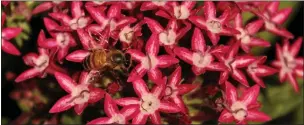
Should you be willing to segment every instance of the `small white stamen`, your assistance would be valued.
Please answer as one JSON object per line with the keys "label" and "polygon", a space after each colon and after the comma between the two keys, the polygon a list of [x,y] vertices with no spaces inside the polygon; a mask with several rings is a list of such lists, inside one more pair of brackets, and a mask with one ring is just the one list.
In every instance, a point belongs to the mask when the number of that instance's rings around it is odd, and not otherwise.
{"label": "small white stamen", "polygon": [[208,20],[206,24],[207,24],[207,26],[208,30],[209,30],[213,33],[217,33],[221,32],[222,27],[220,22],[218,21],[212,20]]}
{"label": "small white stamen", "polygon": [[233,117],[239,121],[240,121],[244,120],[247,116],[247,108],[244,103],[240,102],[241,101],[237,101],[235,102],[234,102],[230,108],[232,112]]}
{"label": "small white stamen", "polygon": [[159,39],[162,44],[167,45],[173,45],[175,42],[176,38],[176,34],[173,29],[169,29],[168,31],[161,32],[159,35]]}
{"label": "small white stamen", "polygon": [[192,60],[193,60],[193,64],[198,67],[203,68],[207,66],[211,63],[212,56],[208,53],[203,54],[199,52],[195,52],[197,53],[193,53]]}
{"label": "small white stamen", "polygon": [[142,96],[142,100],[140,102],[140,108],[141,106],[140,110],[141,112],[147,114],[151,114],[153,113],[159,108],[160,104],[160,100],[158,98],[151,94],[147,94]]}
{"label": "small white stamen", "polygon": [[187,19],[190,15],[190,13],[187,7],[180,5],[182,6],[178,6],[174,7],[174,16],[178,19]]}

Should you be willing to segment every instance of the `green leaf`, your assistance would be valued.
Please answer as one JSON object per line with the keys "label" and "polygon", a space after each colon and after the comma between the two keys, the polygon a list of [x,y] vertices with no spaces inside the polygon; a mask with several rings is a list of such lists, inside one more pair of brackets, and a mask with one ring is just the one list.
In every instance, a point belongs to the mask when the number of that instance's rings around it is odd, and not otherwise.
{"label": "green leaf", "polygon": [[67,115],[63,115],[61,119],[61,123],[64,124],[81,124],[81,117],[77,115],[71,116]]}
{"label": "green leaf", "polygon": [[9,120],[10,122],[9,118],[3,117],[1,119],[1,123],[2,125],[6,125],[9,124]]}
{"label": "green leaf", "polygon": [[287,114],[292,111],[297,107],[303,102],[303,98],[301,94],[303,91],[303,79],[299,79],[298,81],[299,85],[299,89],[300,87],[301,89],[299,93],[296,93],[291,85],[287,82],[283,83],[280,85],[269,85],[265,90],[265,94],[260,94],[259,99],[262,103],[263,107],[262,106],[262,111],[269,115],[274,119]]}
{"label": "green leaf", "polygon": [[304,123],[303,118],[304,117],[303,113],[304,109],[303,110],[304,105],[303,107],[303,101],[298,108],[297,109],[297,110],[294,115],[295,115],[294,123],[292,124],[303,124]]}

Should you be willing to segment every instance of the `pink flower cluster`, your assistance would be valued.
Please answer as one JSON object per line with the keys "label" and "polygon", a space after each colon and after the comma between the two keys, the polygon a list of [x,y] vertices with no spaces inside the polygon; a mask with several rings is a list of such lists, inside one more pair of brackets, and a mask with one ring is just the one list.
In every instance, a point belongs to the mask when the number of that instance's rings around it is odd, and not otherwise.
{"label": "pink flower cluster", "polygon": [[[303,77],[303,57],[298,57],[298,53],[302,44],[301,36],[293,42],[289,42],[295,37],[282,26],[292,12],[292,8],[278,9],[279,2],[216,2],[205,1],[202,6],[196,7],[197,2],[191,1],[177,2],[173,1],[151,2],[132,1],[126,2],[116,2],[112,1],[106,2],[96,1],[80,2],[82,1],[66,2],[43,2],[33,10],[33,14],[48,12],[48,17],[44,17],[43,20],[49,36],[45,35],[45,31],[41,30],[37,41],[39,53],[29,53],[23,56],[24,63],[32,67],[19,75],[15,81],[20,82],[36,77],[44,77],[49,74],[54,76],[63,90],[69,94],[59,99],[48,112],[53,113],[63,112],[73,107],[79,116],[89,104],[98,102],[104,97],[104,111],[108,117],[97,118],[86,124],[108,124],[115,123],[124,124],[132,122],[132,124],[146,124],[149,118],[153,124],[162,124],[160,112],[165,113],[180,113],[188,114],[188,110],[182,98],[183,95],[199,87],[199,84],[182,83],[183,66],[177,65],[181,62],[191,65],[192,72],[197,76],[212,71],[220,73],[218,83],[223,89],[224,107],[218,121],[222,123],[230,123],[234,121],[239,124],[244,124],[248,121],[265,122],[270,120],[271,118],[259,110],[260,106],[257,100],[260,88],[267,88],[261,77],[278,74],[281,82],[288,80],[296,92],[300,92],[296,77]],[[97,49],[109,49],[117,44],[121,44],[123,48],[117,48],[127,52],[137,64],[131,71],[126,82],[132,84],[137,97],[123,97],[115,100],[103,89],[93,86],[90,80],[94,73],[83,71],[78,79],[72,79],[69,75],[68,70],[61,66],[65,60],[80,63],[90,54],[90,50]],[[276,59],[270,65],[266,63],[267,56],[254,56],[251,52],[251,47],[270,47],[271,43],[254,35],[262,31],[268,31],[282,38],[284,44],[276,43]],[[2,50],[13,55],[20,55],[20,53],[8,40],[16,36],[21,32],[20,28],[8,28],[2,28]],[[243,25],[242,12],[250,11],[258,18]],[[242,94],[238,94],[233,84],[228,81],[230,77],[237,83],[248,88]],[[143,78],[146,74],[153,83],[153,87],[149,89],[146,82]],[[176,70],[168,77],[161,71],[172,68]],[[257,84],[250,87],[244,71]],[[231,42],[223,43],[219,42],[222,36],[229,36]],[[225,5],[230,6],[218,12],[216,5]],[[81,49],[70,52],[70,49],[81,45]],[[183,46],[185,42],[190,43],[191,47]],[[183,40],[190,35],[191,41]],[[154,13],[148,17],[146,11]],[[151,32],[147,39],[146,30]],[[160,53],[160,49],[164,49],[166,53]],[[117,105],[124,107],[120,110]],[[6,16],[3,12],[2,19]]]}

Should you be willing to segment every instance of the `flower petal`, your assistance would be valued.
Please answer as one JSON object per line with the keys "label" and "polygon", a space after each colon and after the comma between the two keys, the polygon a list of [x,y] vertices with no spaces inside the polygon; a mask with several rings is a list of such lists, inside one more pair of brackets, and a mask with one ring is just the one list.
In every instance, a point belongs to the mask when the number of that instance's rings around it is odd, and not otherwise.
{"label": "flower petal", "polygon": [[133,87],[136,94],[141,98],[143,94],[144,95],[146,94],[150,91],[149,90],[144,80],[140,79],[136,79],[138,80],[133,81]]}
{"label": "flower petal", "polygon": [[17,36],[21,33],[22,29],[22,28],[8,27],[3,29],[2,30],[2,38],[7,39],[5,40],[9,40]]}
{"label": "flower petal", "polygon": [[161,68],[165,68],[170,66],[179,62],[179,60],[169,55],[162,55],[157,57],[158,59],[158,61],[157,66]]}
{"label": "flower petal", "polygon": [[180,66],[178,66],[170,76],[167,84],[170,86],[175,86],[180,84],[181,76],[181,72],[182,70]]}
{"label": "flower petal", "polygon": [[77,115],[81,115],[84,110],[87,106],[89,104],[85,103],[82,103],[84,104],[76,104],[74,107],[74,111],[75,111]]}
{"label": "flower petal", "polygon": [[176,105],[170,102],[166,101],[161,101],[159,108],[159,112],[160,111],[167,113],[175,113],[180,112],[180,108]]}
{"label": "flower petal", "polygon": [[74,18],[78,18],[82,16],[82,9],[81,11],[82,2],[78,1],[73,1],[71,4],[71,9],[72,17]]}
{"label": "flower petal", "polygon": [[78,63],[83,62],[84,59],[89,55],[90,55],[90,52],[83,50],[77,50],[73,52],[66,56],[66,60],[73,62],[80,62]]}
{"label": "flower petal", "polygon": [[201,29],[195,28],[194,31],[192,38],[192,44],[191,42],[192,48],[195,52],[196,51],[205,52],[206,48],[206,44],[203,36],[201,31],[199,30]]}
{"label": "flower petal", "polygon": [[120,98],[115,100],[116,104],[121,105],[119,106],[124,106],[135,105],[139,104],[139,100],[140,101],[138,98],[132,97],[126,97],[124,98]]}
{"label": "flower petal", "polygon": [[295,75],[291,74],[292,73],[287,73],[287,77],[290,83],[293,87],[296,93],[297,92],[298,94],[299,90],[299,86],[297,81]]}
{"label": "flower petal", "polygon": [[172,98],[174,103],[180,108],[182,113],[187,113],[188,111],[187,112],[187,107],[186,107],[182,98],[183,97],[177,96]]}
{"label": "flower petal", "polygon": [[50,110],[49,113],[56,113],[64,111],[69,109],[74,106],[74,105],[75,104],[70,101],[74,98],[70,95],[67,95],[63,97],[58,100],[53,106]]}
{"label": "flower petal", "polygon": [[299,53],[301,46],[303,38],[301,37],[300,37],[296,39],[292,45],[290,49],[290,54],[294,56],[295,56]]}
{"label": "flower petal", "polygon": [[44,2],[40,4],[32,10],[32,14],[34,15],[48,10],[52,8],[53,7],[53,3],[51,2]]}
{"label": "flower petal", "polygon": [[159,42],[157,38],[159,37],[157,37],[158,35],[156,34],[152,34],[146,44],[146,45],[145,49],[147,54],[150,55],[156,56],[158,54],[159,50]]}
{"label": "flower petal", "polygon": [[177,88],[179,89],[177,90],[179,95],[183,95],[188,93],[199,87],[199,84],[181,84],[180,86],[179,84]]}
{"label": "flower petal", "polygon": [[259,122],[263,122],[270,121],[271,119],[271,117],[262,112],[255,110],[251,110],[247,111],[247,113],[248,114],[246,118],[246,120],[250,121]]}
{"label": "flower petal", "polygon": [[237,93],[236,89],[230,82],[226,81],[225,86],[225,96],[226,100],[230,106],[231,104],[232,106],[232,102],[233,104],[237,99],[238,96]]}
{"label": "flower petal", "polygon": [[214,3],[210,1],[206,1],[205,3],[204,1],[204,9],[203,7],[204,11],[204,14],[207,19],[211,19],[215,18],[216,14],[216,9]]}
{"label": "flower petal", "polygon": [[262,27],[264,23],[264,21],[262,20],[257,20],[252,22],[247,24],[246,27],[246,31],[249,33],[247,34],[253,35],[259,31]]}
{"label": "flower petal", "polygon": [[131,105],[129,106],[125,106],[120,110],[122,111],[120,111],[122,115],[127,119],[125,120],[133,119],[138,112],[138,108],[140,108],[136,105]]}
{"label": "flower petal", "polygon": [[243,71],[241,71],[237,69],[233,69],[233,72],[231,74],[233,78],[243,85],[247,87],[249,87],[248,81],[247,80],[245,76],[242,72]]}
{"label": "flower petal", "polygon": [[256,61],[256,58],[253,56],[248,56],[244,55],[246,56],[239,56],[235,57],[235,59],[233,63],[231,64],[237,68],[241,68],[246,67],[251,64],[255,61]]}
{"label": "flower petal", "polygon": [[15,82],[18,82],[16,83],[20,82],[25,81],[25,80],[33,78],[37,76],[42,73],[42,72],[34,68],[27,70],[20,74],[15,80]]}
{"label": "flower petal", "polygon": [[254,86],[243,92],[242,96],[240,100],[247,106],[251,104],[254,104],[257,100],[257,96],[258,98],[260,88],[259,85],[254,85]]}
{"label": "flower petal", "polygon": [[89,91],[90,91],[90,96],[88,102],[90,103],[94,103],[102,99],[102,97],[103,99],[106,93],[103,89],[97,88],[95,88],[91,87]]}
{"label": "flower petal", "polygon": [[145,124],[147,121],[148,115],[146,114],[138,113],[132,120],[132,124]]}
{"label": "flower petal", "polygon": [[108,117],[112,117],[120,113],[119,112],[119,111],[117,106],[113,100],[112,99],[110,95],[109,94],[105,94],[104,109],[104,110]]}
{"label": "flower petal", "polygon": [[193,65],[192,57],[193,53],[194,52],[189,51],[187,48],[181,47],[175,47],[174,49],[174,53],[181,59],[189,64]]}
{"label": "flower petal", "polygon": [[141,78],[146,74],[147,70],[142,64],[139,64],[134,68],[133,69],[129,75],[128,80],[127,78],[127,82],[131,82],[137,79]]}
{"label": "flower petal", "polygon": [[91,121],[87,123],[87,125],[91,125],[104,124],[111,124],[112,122],[112,120],[110,118],[106,117],[101,117],[103,118],[98,118]]}
{"label": "flower petal", "polygon": [[16,55],[17,56],[21,55],[20,51],[11,43],[9,41],[2,39],[2,44],[1,49],[5,52],[9,54]]}
{"label": "flower petal", "polygon": [[72,91],[76,86],[76,84],[70,77],[65,74],[58,72],[57,72],[53,75],[55,75],[55,77],[59,84],[66,92],[71,93]]}
{"label": "flower petal", "polygon": [[218,120],[220,123],[230,123],[234,121],[234,117],[233,116],[230,112],[225,109],[224,109],[221,114]]}
{"label": "flower petal", "polygon": [[207,31],[207,34],[213,45],[217,45],[217,43],[218,43],[220,38],[218,34],[213,33],[209,31]]}
{"label": "flower petal", "polygon": [[147,24],[150,30],[154,33],[158,34],[164,31],[164,28],[156,21],[150,18],[146,17],[144,17],[144,20]]}
{"label": "flower petal", "polygon": [[153,68],[155,69],[150,69],[148,72],[148,77],[149,79],[157,84],[157,82],[156,81],[162,78],[162,72],[157,68]]}
{"label": "flower petal", "polygon": [[278,24],[282,25],[288,18],[292,11],[292,8],[285,8],[277,12],[276,11],[276,15],[275,13],[271,18],[271,22],[272,21]]}
{"label": "flower petal", "polygon": [[69,25],[69,24],[71,20],[71,18],[67,15],[63,13],[58,12],[55,12],[47,14],[54,19],[58,21],[59,21],[65,25]]}
{"label": "flower petal", "polygon": [[153,124],[161,124],[161,118],[159,112],[156,111],[156,112],[150,115],[151,120]]}
{"label": "flower petal", "polygon": [[129,53],[132,57],[132,59],[137,60],[135,61],[141,62],[142,60],[145,56],[142,52],[134,49],[131,49],[129,50],[125,53]]}

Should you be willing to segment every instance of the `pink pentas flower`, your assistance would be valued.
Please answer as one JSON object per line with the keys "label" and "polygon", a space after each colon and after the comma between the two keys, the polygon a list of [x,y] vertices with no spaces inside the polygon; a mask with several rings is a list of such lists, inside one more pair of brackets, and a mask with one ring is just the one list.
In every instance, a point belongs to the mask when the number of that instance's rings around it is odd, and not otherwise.
{"label": "pink pentas flower", "polygon": [[[20,51],[8,40],[10,40],[15,37],[19,35],[21,33],[22,29],[23,28],[11,27],[5,27],[7,28],[3,28],[1,34],[1,49],[5,52],[9,54],[18,56],[21,55]],[[4,13],[2,13],[1,18],[2,18],[1,21],[1,26],[3,27],[6,17],[6,14]],[[6,0],[5,2],[7,2]]]}
{"label": "pink pentas flower", "polygon": [[1,1],[1,3],[3,6],[7,6],[10,2],[11,1]]}
{"label": "pink pentas flower", "polygon": [[178,57],[189,64],[193,65],[192,66],[192,70],[196,76],[197,75],[204,74],[205,70],[216,71],[225,71],[226,69],[225,65],[221,64],[223,63],[214,62],[214,59],[212,55],[213,51],[217,53],[219,53],[221,52],[217,50],[219,49],[212,50],[211,47],[207,46],[206,45],[202,32],[197,28],[195,28],[194,31],[192,38],[191,46],[191,50],[188,49],[183,47],[175,47],[174,52]]}
{"label": "pink pentas flower", "polygon": [[[136,22],[137,19],[132,17],[128,17],[122,14],[121,13],[121,5],[119,4],[112,4],[107,10],[107,14],[106,16],[104,11],[107,9],[104,7],[100,8],[96,8],[92,6],[86,6],[87,11],[89,12],[92,17],[98,24],[92,24],[88,26],[88,30],[91,31],[98,32],[102,32],[106,27],[110,27],[109,28],[110,37],[114,39],[114,40],[118,40],[119,36],[119,30],[125,26],[126,26],[135,22]],[[101,8],[102,10],[102,11],[100,10]]]}
{"label": "pink pentas flower", "polygon": [[159,79],[162,77],[162,73],[159,68],[165,68],[170,66],[179,62],[179,60],[169,55],[162,55],[158,56],[159,50],[159,43],[157,39],[158,34],[152,34],[146,44],[145,50],[146,54],[146,55],[140,51],[135,49],[130,49],[126,52],[128,53],[133,57],[131,58],[137,62],[140,62],[130,73],[127,81],[130,82],[136,79],[137,78],[141,78],[147,73],[150,80],[154,81]]}
{"label": "pink pentas flower", "polygon": [[60,9],[64,7],[66,4],[66,2],[58,1],[48,1],[44,2],[40,4],[33,9],[32,14],[38,14],[44,12],[48,10],[53,9],[54,12],[60,11]]}
{"label": "pink pentas flower", "polygon": [[135,25],[131,27],[130,25],[124,26],[119,32],[119,39],[123,44],[124,48],[128,46],[140,36],[142,36],[141,30],[142,30],[143,21],[140,22]]}
{"label": "pink pentas flower", "polygon": [[90,84],[90,74],[87,72],[82,72],[78,84],[71,78],[65,74],[57,72],[54,75],[62,89],[64,89],[68,94],[57,101],[50,110],[49,113],[56,113],[64,111],[74,107],[75,112],[79,115],[80,115],[87,106],[90,103],[94,103],[98,101],[104,97],[105,91],[101,89],[92,87]]}
{"label": "pink pentas flower", "polygon": [[164,9],[162,9],[158,10],[155,14],[162,17],[169,19],[184,20],[188,19],[190,16],[196,13],[197,12],[192,10],[194,7],[196,3],[195,1],[183,1],[180,5],[178,2],[172,1],[173,2],[168,2],[169,7],[165,6]]}
{"label": "pink pentas flower", "polygon": [[238,82],[247,87],[249,87],[248,81],[247,81],[245,76],[241,70],[238,68],[244,68],[253,63],[256,59],[254,56],[248,55],[237,55],[239,50],[240,42],[236,42],[232,45],[231,45],[229,50],[225,53],[214,53],[214,54],[219,61],[225,66],[227,70],[221,72],[219,82],[221,84],[225,82],[228,78],[230,74],[231,75],[233,79],[237,80]]}
{"label": "pink pentas flower", "polygon": [[71,6],[70,10],[72,15],[72,18],[68,15],[64,13],[60,12],[54,12],[49,14],[49,16],[50,16],[56,20],[61,22],[63,28],[61,29],[64,29],[69,30],[67,29],[75,30],[80,28],[80,29],[84,28],[91,23],[91,18],[89,16],[85,16],[85,12],[82,9],[82,2],[80,1],[73,1],[72,3],[71,1]]}
{"label": "pink pentas flower", "polygon": [[160,46],[164,46],[167,53],[171,55],[175,55],[173,53],[173,49],[181,38],[191,29],[191,24],[187,22],[185,22],[186,26],[182,28],[179,28],[177,22],[177,20],[173,19],[169,20],[169,21],[166,28],[163,28],[160,23],[150,18],[146,17],[144,19],[146,23],[147,23],[149,28],[152,32],[153,33],[158,35],[158,39]]}
{"label": "pink pentas flower", "polygon": [[260,38],[255,37],[254,35],[262,28],[263,24],[263,20],[258,20],[248,23],[245,28],[243,27],[242,22],[242,17],[240,13],[238,13],[235,18],[234,23],[234,25],[235,29],[239,31],[240,33],[234,35],[237,40],[241,41],[241,47],[246,53],[250,52],[250,48],[256,46],[265,47],[269,47],[271,44],[267,41],[264,40]]}
{"label": "pink pentas flower", "polygon": [[54,38],[50,38],[46,39],[45,36],[45,34],[43,30],[41,30],[38,37],[38,45],[43,48],[51,49],[55,49],[57,52],[57,59],[61,64],[64,58],[68,53],[69,48],[72,47],[76,46],[76,43],[74,39],[70,33],[66,32],[58,32],[54,33],[55,35],[55,37]]}
{"label": "pink pentas flower", "polygon": [[274,67],[279,68],[279,78],[281,82],[283,82],[287,79],[293,87],[296,92],[299,92],[299,86],[295,76],[297,76],[302,78],[303,76],[304,58],[302,57],[297,57],[297,55],[299,52],[301,47],[302,41],[302,37],[297,38],[291,46],[289,42],[289,41],[285,39],[283,42],[283,46],[282,47],[278,44],[276,44],[276,56],[277,60],[273,61],[272,64]]}
{"label": "pink pentas flower", "polygon": [[242,11],[240,9],[234,1],[233,2],[231,1],[218,1],[216,5],[217,8],[219,12],[223,12],[227,10],[229,11],[229,15],[230,15],[228,18],[229,21],[234,20],[235,16]]}
{"label": "pink pentas flower", "polygon": [[181,79],[181,72],[182,70],[180,66],[178,66],[175,70],[170,76],[168,82],[167,82],[164,94],[164,99],[168,100],[175,103],[181,110],[181,112],[186,113],[187,115],[188,111],[187,108],[185,105],[183,100],[181,96],[190,92],[199,86],[199,84],[180,84],[184,81],[182,80]]}
{"label": "pink pentas flower", "polygon": [[105,112],[108,117],[103,117],[95,119],[87,123],[87,125],[95,124],[128,124],[128,120],[132,119],[133,118],[135,113],[136,113],[138,107],[135,105],[126,106],[121,109],[121,111],[119,111],[117,105],[114,100],[113,100],[109,94],[105,94],[104,109]]}
{"label": "pink pentas flower", "polygon": [[259,85],[264,88],[265,88],[265,85],[263,81],[260,77],[264,77],[267,76],[272,75],[277,72],[277,70],[273,68],[269,67],[265,65],[263,65],[267,58],[266,56],[261,56],[263,57],[260,57],[254,62],[248,66],[246,72],[247,70],[248,75]]}
{"label": "pink pentas flower", "polygon": [[20,74],[15,80],[16,83],[20,82],[39,76],[42,78],[46,76],[48,74],[53,74],[56,72],[61,72],[65,73],[66,71],[60,67],[56,65],[54,61],[50,59],[50,55],[49,50],[42,48],[38,48],[39,55],[35,53],[30,53],[26,54],[23,58],[25,64],[29,66],[34,67],[32,68],[27,70]]}
{"label": "pink pentas flower", "polygon": [[197,16],[194,15],[189,17],[189,20],[198,27],[202,29],[206,30],[207,34],[211,41],[213,45],[216,45],[218,42],[220,38],[220,35],[232,36],[240,33],[239,31],[233,28],[227,26],[227,20],[229,16],[229,14],[228,10],[223,12],[223,13],[221,16],[217,18],[216,15],[216,9],[214,3],[209,1],[205,1],[207,2],[204,2],[204,6],[203,8],[205,17]]}
{"label": "pink pentas flower", "polygon": [[225,89],[225,96],[224,94],[225,101],[224,106],[225,104],[225,108],[222,112],[218,120],[221,123],[230,123],[234,121],[238,124],[246,124],[248,120],[249,121],[260,122],[265,122],[271,120],[271,117],[270,117],[266,114],[258,110],[259,106],[257,100],[258,95],[259,93],[259,89],[260,89],[259,85],[255,85],[252,87],[243,92],[241,96],[238,96],[236,89],[232,84],[227,81],[226,80]]}
{"label": "pink pentas flower", "polygon": [[272,1],[274,2],[270,2],[266,5],[265,6],[262,11],[252,11],[256,14],[261,18],[263,19],[265,24],[264,26],[266,30],[275,34],[289,39],[293,39],[294,37],[295,36],[286,29],[282,27],[283,23],[287,20],[292,11],[292,8],[286,8],[278,11],[280,2],[278,1]]}
{"label": "pink pentas flower", "polygon": [[164,79],[159,80],[157,84],[159,85],[155,86],[154,87],[150,92],[146,84],[142,79],[138,79],[134,81],[133,82],[133,86],[134,90],[138,96],[138,98],[132,97],[121,98],[114,101],[118,104],[125,107],[128,106],[136,106],[137,108],[137,112],[135,115],[132,120],[132,124],[145,124],[149,116],[153,124],[161,124],[161,119],[159,111],[160,112],[171,113],[175,113],[180,112],[180,108],[173,103],[161,99],[163,96],[163,92],[165,88],[165,84],[166,78],[162,78]]}
{"label": "pink pentas flower", "polygon": [[169,8],[169,2],[165,1],[144,1],[141,6],[140,9],[142,11],[153,10],[157,9],[161,8],[159,9]]}

